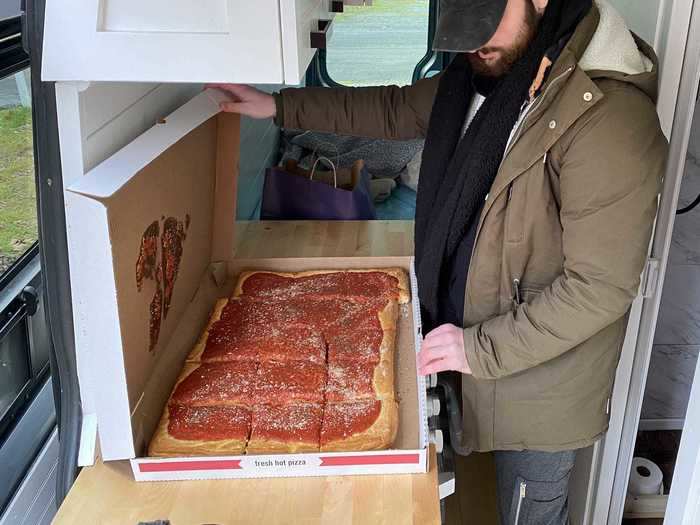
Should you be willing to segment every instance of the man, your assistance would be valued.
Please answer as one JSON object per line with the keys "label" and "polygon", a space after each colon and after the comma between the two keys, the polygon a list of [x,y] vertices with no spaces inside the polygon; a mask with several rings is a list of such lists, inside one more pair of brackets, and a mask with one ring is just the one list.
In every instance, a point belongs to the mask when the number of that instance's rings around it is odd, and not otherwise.
{"label": "man", "polygon": [[453,370],[462,374],[464,445],[478,451],[495,451],[501,523],[563,524],[568,521],[567,488],[576,450],[593,444],[607,430],[610,396],[631,302],[636,295],[652,229],[667,148],[655,111],[657,76],[656,59],[650,47],[630,33],[619,14],[603,0],[443,0],[434,48],[457,53],[451,65],[440,76],[406,87],[285,89],[273,97],[242,85],[217,85],[233,96],[221,109],[261,118],[274,116],[280,126],[395,139],[426,138],[417,196],[415,256],[425,336],[418,363],[423,374]]}

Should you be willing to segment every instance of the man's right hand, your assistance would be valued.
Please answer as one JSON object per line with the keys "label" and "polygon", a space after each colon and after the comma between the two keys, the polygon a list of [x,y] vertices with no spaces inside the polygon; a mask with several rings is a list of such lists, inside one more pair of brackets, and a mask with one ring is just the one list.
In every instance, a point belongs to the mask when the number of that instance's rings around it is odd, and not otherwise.
{"label": "man's right hand", "polygon": [[221,111],[237,113],[253,118],[258,119],[272,118],[276,116],[276,108],[273,96],[250,86],[241,84],[207,84],[205,88],[219,89],[227,94],[231,101],[220,103]]}

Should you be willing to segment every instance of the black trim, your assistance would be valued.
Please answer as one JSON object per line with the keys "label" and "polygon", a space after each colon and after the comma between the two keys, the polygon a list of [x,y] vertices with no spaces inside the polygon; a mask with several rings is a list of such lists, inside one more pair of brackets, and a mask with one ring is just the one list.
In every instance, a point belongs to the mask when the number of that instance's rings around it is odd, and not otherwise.
{"label": "black trim", "polygon": [[427,76],[432,71],[441,71],[446,68],[449,63],[447,53],[432,50],[432,44],[435,35],[438,17],[439,5],[439,0],[430,0],[429,7],[429,15],[428,28],[427,45],[428,49],[426,53],[418,63],[414,69],[412,79],[413,83]]}
{"label": "black trim", "polygon": [[73,327],[63,190],[54,83],[41,82],[41,56],[43,39],[45,0],[26,0],[26,29],[31,61],[33,108],[34,142],[38,204],[39,240],[42,272],[45,294],[46,317],[52,344],[50,356],[59,432],[59,455],[56,493],[57,507],[63,501],[77,475],[77,461],[82,413],[77,375]]}
{"label": "black trim", "polygon": [[700,195],[698,195],[689,205],[676,211],[676,215],[682,215],[687,213],[691,211],[697,207],[700,202]]}
{"label": "black trim", "polygon": [[27,251],[16,259],[12,264],[0,277],[0,294],[5,288],[35,257],[39,255],[39,249],[38,242],[35,242]]}

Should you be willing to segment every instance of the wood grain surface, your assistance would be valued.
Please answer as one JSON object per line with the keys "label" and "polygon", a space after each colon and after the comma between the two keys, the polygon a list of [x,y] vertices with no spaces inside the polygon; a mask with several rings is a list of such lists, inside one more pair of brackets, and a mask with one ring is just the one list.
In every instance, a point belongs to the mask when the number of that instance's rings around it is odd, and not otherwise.
{"label": "wood grain surface", "polygon": [[90,524],[95,525],[135,525],[140,522],[168,519],[172,525],[289,524],[293,523],[342,525],[347,524],[409,524],[424,525],[440,523],[435,452],[430,450],[430,472],[425,474],[403,475],[231,480],[206,480],[138,483],[134,481],[129,463],[125,461],[102,463],[83,469],[52,523],[60,525]]}
{"label": "wood grain surface", "polygon": [[406,256],[413,255],[413,243],[414,221],[258,221],[256,222],[237,222],[236,227],[236,256],[244,258],[287,257],[379,256]]}

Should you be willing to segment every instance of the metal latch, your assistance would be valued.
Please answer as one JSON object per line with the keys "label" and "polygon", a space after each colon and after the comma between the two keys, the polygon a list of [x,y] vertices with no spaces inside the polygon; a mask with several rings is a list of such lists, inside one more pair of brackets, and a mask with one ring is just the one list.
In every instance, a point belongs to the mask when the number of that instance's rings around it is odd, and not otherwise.
{"label": "metal latch", "polygon": [[660,263],[659,259],[649,258],[646,262],[642,277],[642,285],[641,289],[643,298],[650,298],[654,296],[658,287]]}

